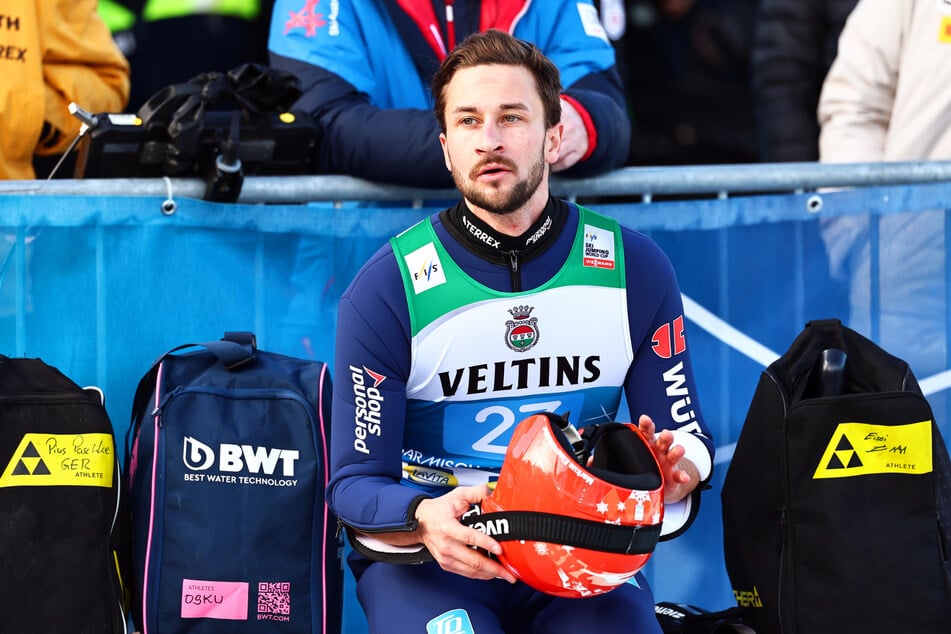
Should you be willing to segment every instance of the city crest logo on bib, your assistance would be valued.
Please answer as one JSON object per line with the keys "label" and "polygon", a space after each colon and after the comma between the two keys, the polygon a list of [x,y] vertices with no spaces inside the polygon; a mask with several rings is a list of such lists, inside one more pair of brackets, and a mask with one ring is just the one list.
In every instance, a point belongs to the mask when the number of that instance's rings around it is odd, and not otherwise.
{"label": "city crest logo on bib", "polygon": [[538,340],[539,332],[536,318],[530,316],[534,307],[522,305],[511,308],[508,312],[512,315],[513,319],[506,321],[506,333],[505,342],[510,349],[517,352],[526,352],[535,346]]}

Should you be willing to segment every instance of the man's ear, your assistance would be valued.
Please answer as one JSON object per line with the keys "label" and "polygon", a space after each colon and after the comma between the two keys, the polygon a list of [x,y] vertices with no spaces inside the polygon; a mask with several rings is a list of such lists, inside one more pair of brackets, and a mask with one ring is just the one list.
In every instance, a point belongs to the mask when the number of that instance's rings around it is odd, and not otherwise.
{"label": "man's ear", "polygon": [[547,163],[552,164],[558,161],[561,151],[562,137],[564,129],[564,124],[559,122],[546,131],[545,159]]}
{"label": "man's ear", "polygon": [[452,172],[452,165],[447,146],[447,141],[445,133],[440,133],[439,139],[444,156],[445,165],[448,171]]}

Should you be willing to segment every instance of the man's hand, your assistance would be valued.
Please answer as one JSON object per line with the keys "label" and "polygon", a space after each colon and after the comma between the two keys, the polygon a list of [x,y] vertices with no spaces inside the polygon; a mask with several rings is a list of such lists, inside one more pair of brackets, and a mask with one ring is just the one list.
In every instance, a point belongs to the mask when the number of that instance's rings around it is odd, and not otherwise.
{"label": "man's hand", "polygon": [[693,491],[699,483],[699,474],[695,464],[684,457],[685,450],[681,445],[673,445],[673,435],[668,429],[656,434],[655,425],[650,417],[646,415],[641,415],[638,421],[638,426],[642,434],[648,443],[653,449],[657,460],[663,472],[665,488],[665,503],[671,503],[680,501]]}
{"label": "man's hand", "polygon": [[439,497],[424,500],[417,505],[416,516],[419,526],[416,533],[436,561],[444,570],[475,579],[489,579],[500,578],[512,583],[516,581],[515,577],[499,563],[474,548],[482,549],[496,555],[503,551],[497,541],[480,531],[463,525],[458,520],[474,504],[481,502],[491,492],[485,485],[458,487]]}
{"label": "man's hand", "polygon": [[561,101],[563,130],[561,142],[561,149],[558,160],[551,166],[552,172],[558,172],[569,168],[578,162],[588,151],[589,141],[584,123],[580,115],[572,104],[563,98]]}

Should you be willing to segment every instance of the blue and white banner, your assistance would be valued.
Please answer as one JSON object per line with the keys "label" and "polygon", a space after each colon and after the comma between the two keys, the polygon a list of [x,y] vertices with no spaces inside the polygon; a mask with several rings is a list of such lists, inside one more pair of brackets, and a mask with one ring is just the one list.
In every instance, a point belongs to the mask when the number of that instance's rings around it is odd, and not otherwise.
{"label": "blue and white banner", "polygon": [[[0,196],[0,354],[41,358],[81,384],[101,386],[118,437],[125,437],[136,382],[160,353],[181,343],[219,338],[227,330],[256,331],[260,349],[332,362],[336,300],[360,265],[389,238],[435,209],[355,205],[228,205],[181,199],[172,215],[162,213],[162,198],[39,196]],[[588,205],[650,235],[669,255],[678,273],[688,318],[687,335],[697,372],[701,404],[718,446],[713,489],[705,497],[698,520],[683,538],[661,544],[646,570],[658,600],[688,603],[717,610],[735,603],[723,562],[719,490],[761,370],[787,348],[809,319],[836,317],[910,364],[929,399],[946,442],[950,437],[948,390],[951,384],[948,248],[951,184],[854,189],[814,194],[760,195],[721,199]],[[360,610],[352,599],[347,606],[347,632],[360,632]]]}

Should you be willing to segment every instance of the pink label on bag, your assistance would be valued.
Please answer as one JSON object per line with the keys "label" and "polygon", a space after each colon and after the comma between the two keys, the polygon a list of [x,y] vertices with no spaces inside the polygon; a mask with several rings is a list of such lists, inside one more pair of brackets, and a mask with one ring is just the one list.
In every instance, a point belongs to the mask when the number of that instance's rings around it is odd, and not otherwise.
{"label": "pink label on bag", "polygon": [[249,584],[245,582],[232,582],[183,579],[181,618],[207,618],[227,620],[248,620],[249,592]]}

